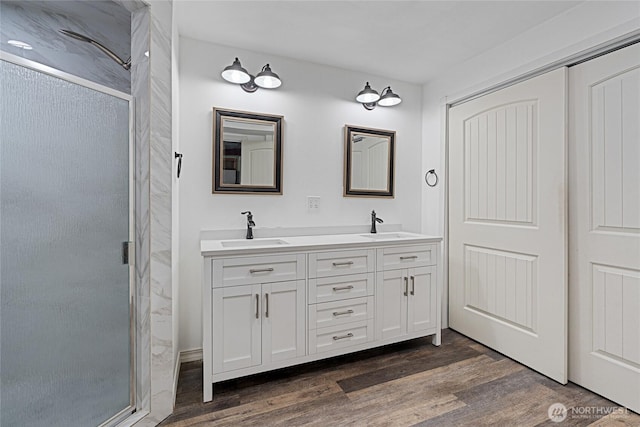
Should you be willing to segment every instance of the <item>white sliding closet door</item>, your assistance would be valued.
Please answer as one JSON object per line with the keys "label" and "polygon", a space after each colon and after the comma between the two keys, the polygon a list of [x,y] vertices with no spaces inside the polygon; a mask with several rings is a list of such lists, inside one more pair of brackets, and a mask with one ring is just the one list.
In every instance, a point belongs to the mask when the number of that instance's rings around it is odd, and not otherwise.
{"label": "white sliding closet door", "polygon": [[449,233],[450,327],[562,383],[567,381],[567,277],[566,254],[566,67],[545,74],[454,107],[449,110]]}
{"label": "white sliding closet door", "polygon": [[575,382],[635,411],[640,411],[640,43],[570,68],[570,75],[570,229],[570,379]]}

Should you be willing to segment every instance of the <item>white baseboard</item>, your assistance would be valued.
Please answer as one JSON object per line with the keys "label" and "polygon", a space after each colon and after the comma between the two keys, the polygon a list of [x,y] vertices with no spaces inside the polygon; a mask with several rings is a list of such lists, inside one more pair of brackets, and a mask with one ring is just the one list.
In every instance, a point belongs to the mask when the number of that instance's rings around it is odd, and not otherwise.
{"label": "white baseboard", "polygon": [[193,349],[189,350],[181,351],[179,356],[180,364],[188,362],[203,360],[203,354],[202,349]]}

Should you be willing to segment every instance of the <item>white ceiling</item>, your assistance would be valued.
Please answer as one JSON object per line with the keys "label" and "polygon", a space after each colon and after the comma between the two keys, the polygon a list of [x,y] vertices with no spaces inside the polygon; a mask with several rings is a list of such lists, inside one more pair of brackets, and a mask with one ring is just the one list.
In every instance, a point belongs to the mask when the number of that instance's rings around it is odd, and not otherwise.
{"label": "white ceiling", "polygon": [[[575,6],[582,1],[280,1],[235,1],[175,0],[178,26],[181,35],[210,42],[343,68],[415,83],[424,83],[455,65],[482,53]],[[271,65],[277,73],[277,64]]]}

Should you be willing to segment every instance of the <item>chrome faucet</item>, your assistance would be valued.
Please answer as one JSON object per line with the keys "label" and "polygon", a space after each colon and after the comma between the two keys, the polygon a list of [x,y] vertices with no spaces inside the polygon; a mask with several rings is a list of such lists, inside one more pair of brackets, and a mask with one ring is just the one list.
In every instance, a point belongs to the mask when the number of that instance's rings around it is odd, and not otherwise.
{"label": "chrome faucet", "polygon": [[381,223],[385,222],[380,218],[377,218],[375,210],[372,210],[371,215],[371,233],[377,233],[376,227],[376,223]]}
{"label": "chrome faucet", "polygon": [[247,215],[247,230],[246,239],[253,239],[253,234],[252,227],[256,226],[255,225],[255,222],[253,220],[253,216],[251,212],[251,211],[240,212],[242,213],[240,214]]}

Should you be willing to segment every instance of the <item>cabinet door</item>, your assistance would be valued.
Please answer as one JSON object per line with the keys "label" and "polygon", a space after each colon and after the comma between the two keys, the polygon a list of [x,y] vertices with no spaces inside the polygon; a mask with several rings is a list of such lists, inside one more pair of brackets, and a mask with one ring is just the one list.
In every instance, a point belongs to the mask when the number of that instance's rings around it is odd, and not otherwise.
{"label": "cabinet door", "polygon": [[305,331],[306,331],[305,314],[306,303],[305,292],[305,280],[292,281],[266,284],[262,285],[262,309],[263,353],[263,363],[268,363],[304,356],[306,352]]}
{"label": "cabinet door", "polygon": [[217,373],[254,366],[261,364],[261,320],[260,307],[261,285],[247,285],[224,288],[217,288],[213,290],[213,372]]}
{"label": "cabinet door", "polygon": [[413,268],[408,270],[409,281],[408,312],[408,332],[415,332],[432,329],[436,328],[437,298],[437,289],[436,270],[434,266],[429,267]]}
{"label": "cabinet door", "polygon": [[377,273],[376,287],[376,339],[386,339],[407,334],[407,294],[408,284],[407,269],[396,270],[386,271]]}

